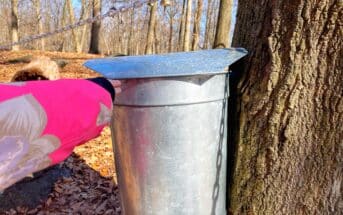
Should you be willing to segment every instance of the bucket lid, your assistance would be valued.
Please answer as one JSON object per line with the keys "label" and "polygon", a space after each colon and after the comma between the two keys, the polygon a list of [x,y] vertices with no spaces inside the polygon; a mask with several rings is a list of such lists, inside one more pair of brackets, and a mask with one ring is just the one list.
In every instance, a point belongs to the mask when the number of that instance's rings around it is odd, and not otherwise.
{"label": "bucket lid", "polygon": [[227,67],[247,54],[246,50],[242,48],[229,48],[227,49],[221,49],[205,50],[189,52],[183,52],[155,55],[131,56],[117,57],[94,59],[86,61],[84,65],[110,79],[124,79],[143,78],[166,77],[188,76],[197,75],[211,75],[220,74],[228,72]]}

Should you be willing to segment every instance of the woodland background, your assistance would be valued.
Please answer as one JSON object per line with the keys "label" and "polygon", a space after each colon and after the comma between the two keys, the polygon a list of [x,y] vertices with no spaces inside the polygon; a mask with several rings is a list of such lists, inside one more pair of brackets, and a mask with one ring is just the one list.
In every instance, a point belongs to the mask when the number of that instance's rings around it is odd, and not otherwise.
{"label": "woodland background", "polygon": [[[214,47],[219,11],[220,0],[202,0],[194,1],[178,0],[167,0],[151,6],[146,5],[142,7],[104,19],[101,23],[101,28],[99,22],[81,27],[72,31],[23,45],[20,49],[33,49],[68,52],[83,52],[102,53],[106,55],[114,55],[118,54],[135,55],[150,53],[161,53],[192,50],[205,49]],[[97,0],[5,0],[0,2],[0,17],[1,34],[0,43],[2,44],[32,35],[48,32],[107,11],[111,8],[133,3],[133,1]],[[230,11],[236,11],[237,3],[230,2],[223,10],[225,23],[230,30],[231,16],[236,17]],[[228,31],[225,35],[225,41],[230,37]]]}
{"label": "woodland background", "polygon": [[[172,0],[170,6],[148,5],[104,20],[69,32],[26,44],[12,49],[37,49],[41,51],[1,51],[1,75],[7,78],[16,67],[7,63],[10,58],[29,54],[36,55],[44,54],[56,58],[70,59],[70,63],[62,71],[62,77],[86,77],[95,75],[81,66],[85,59],[107,56],[161,53],[223,47],[244,47],[249,53],[244,59],[231,67],[229,110],[228,214],[343,214],[343,28],[343,0],[240,0],[236,3],[229,0]],[[110,214],[120,214],[116,194],[115,171],[104,171],[97,160],[106,160],[99,155],[111,155],[110,148],[106,149],[99,147],[86,144],[83,149],[76,150],[82,159],[73,157],[64,164],[71,167],[74,172],[70,178],[60,180],[47,200],[31,212],[74,213],[86,210]],[[15,41],[26,36],[52,30],[90,16],[106,12],[109,8],[124,3],[103,0],[101,5],[99,0],[87,1],[49,0],[2,0],[0,4],[1,44]],[[84,158],[87,164],[80,169],[75,169]],[[12,209],[12,214],[22,211],[30,211],[26,208]],[[101,180],[99,173],[107,172],[109,178]],[[106,146],[110,146],[109,131],[105,137]],[[235,24],[231,44],[229,33]],[[68,195],[70,189],[77,190]],[[99,153],[91,151],[97,148]],[[89,55],[81,52],[98,54]],[[95,178],[100,184],[94,183]]]}

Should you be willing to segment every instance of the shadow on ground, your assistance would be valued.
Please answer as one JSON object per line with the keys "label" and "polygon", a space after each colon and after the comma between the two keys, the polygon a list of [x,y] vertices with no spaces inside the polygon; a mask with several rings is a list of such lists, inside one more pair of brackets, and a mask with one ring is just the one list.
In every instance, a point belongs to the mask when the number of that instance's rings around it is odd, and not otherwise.
{"label": "shadow on ground", "polygon": [[0,196],[0,214],[90,214],[121,214],[119,196],[117,185],[114,182],[113,177],[103,177],[96,171],[87,165],[84,160],[74,153],[66,161],[61,164],[42,171],[35,174],[33,178],[26,178],[7,189]]}

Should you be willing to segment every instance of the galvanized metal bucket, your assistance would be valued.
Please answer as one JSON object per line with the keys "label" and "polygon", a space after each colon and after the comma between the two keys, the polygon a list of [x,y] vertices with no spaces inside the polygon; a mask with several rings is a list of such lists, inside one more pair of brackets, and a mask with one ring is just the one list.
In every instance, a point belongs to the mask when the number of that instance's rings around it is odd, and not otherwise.
{"label": "galvanized metal bucket", "polygon": [[116,79],[122,79],[123,91],[116,99],[114,110],[114,119],[112,123],[116,165],[123,212],[128,215],[177,215],[226,214],[226,171],[227,149],[227,99],[229,94],[228,89],[228,66],[232,63],[245,55],[246,51],[242,49],[222,49],[193,52],[158,55],[89,60],[85,65],[109,78]]}

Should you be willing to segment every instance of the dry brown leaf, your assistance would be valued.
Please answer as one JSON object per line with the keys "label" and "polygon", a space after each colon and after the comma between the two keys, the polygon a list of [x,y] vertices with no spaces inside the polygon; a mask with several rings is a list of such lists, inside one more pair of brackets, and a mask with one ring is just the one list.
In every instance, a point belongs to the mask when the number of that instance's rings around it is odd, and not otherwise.
{"label": "dry brown leaf", "polygon": [[96,214],[101,214],[99,213],[105,210],[106,203],[107,205],[107,200],[106,200],[102,202],[100,206],[98,206],[96,210],[95,209]]}
{"label": "dry brown leaf", "polygon": [[64,190],[57,186],[53,189],[58,193],[62,193],[63,191]]}
{"label": "dry brown leaf", "polygon": [[51,202],[52,204],[52,200],[53,199],[49,198],[48,199],[46,202],[46,206],[50,206]]}

